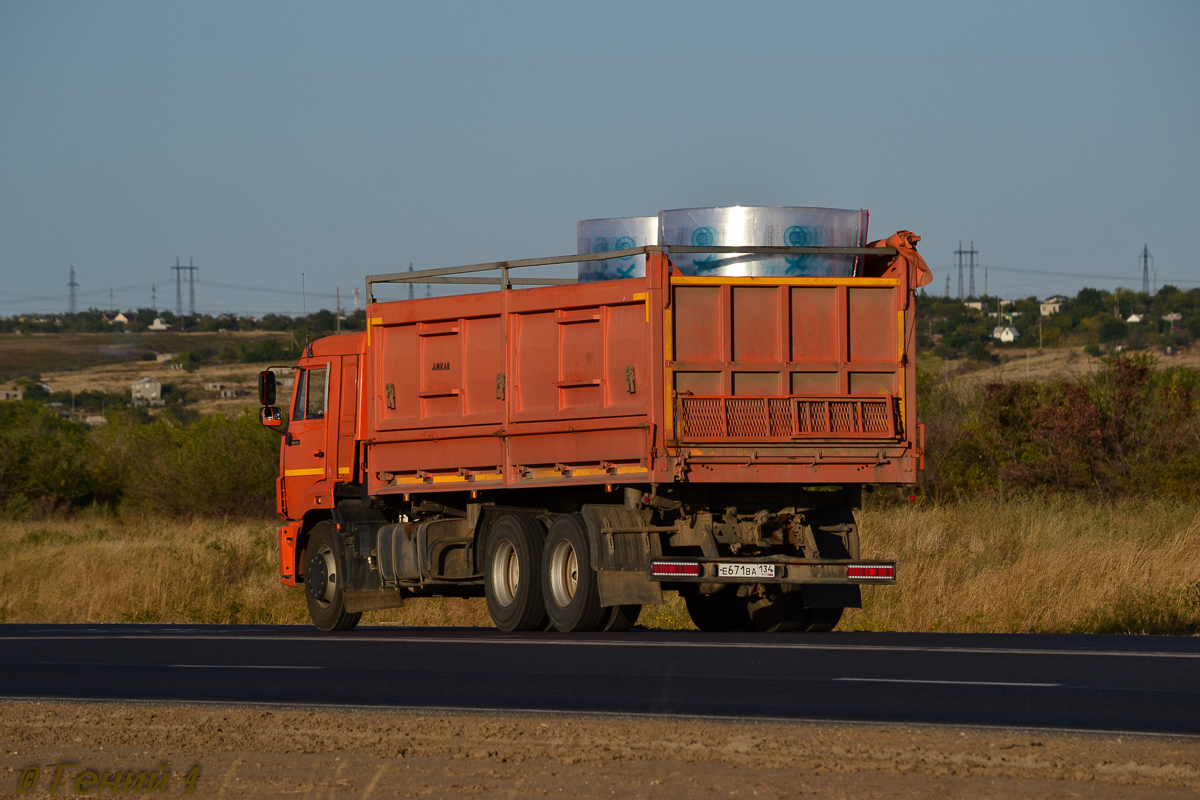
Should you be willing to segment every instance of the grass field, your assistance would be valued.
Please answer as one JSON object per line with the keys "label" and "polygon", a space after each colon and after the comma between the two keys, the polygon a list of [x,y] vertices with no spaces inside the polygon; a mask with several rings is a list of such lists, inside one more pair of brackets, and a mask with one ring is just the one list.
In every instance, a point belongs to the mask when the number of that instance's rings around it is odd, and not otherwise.
{"label": "grass field", "polygon": [[[1005,503],[981,501],[935,508],[908,507],[860,512],[865,556],[896,558],[900,567],[898,585],[864,589],[864,609],[847,612],[841,630],[997,632],[1076,632],[1194,634],[1200,631],[1200,506],[1131,502],[1102,507],[1079,500],[1033,500]],[[280,585],[276,575],[275,522],[119,520],[100,514],[67,520],[9,523],[0,534],[0,622],[308,623],[302,591]],[[408,601],[403,608],[365,615],[363,623],[463,626],[491,625],[482,599],[421,599]],[[681,602],[673,595],[666,605],[645,607],[640,623],[648,627],[682,628],[691,626]]]}
{"label": "grass field", "polygon": [[176,353],[197,348],[222,348],[232,342],[251,342],[267,337],[286,342],[291,336],[286,333],[256,331],[255,332],[187,333],[170,332],[112,333],[0,334],[0,381],[12,380],[30,375],[79,370],[150,359],[149,366],[154,367],[153,353]]}

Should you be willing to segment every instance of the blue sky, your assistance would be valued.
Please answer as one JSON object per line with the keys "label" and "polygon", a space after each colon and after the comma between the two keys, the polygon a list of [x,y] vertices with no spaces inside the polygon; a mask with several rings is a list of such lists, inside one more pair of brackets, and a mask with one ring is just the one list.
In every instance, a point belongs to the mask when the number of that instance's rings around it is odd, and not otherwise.
{"label": "blue sky", "polygon": [[332,305],[336,286],[345,298],[370,273],[574,252],[576,220],[708,205],[804,205],[870,209],[872,239],[906,228],[919,234],[940,294],[958,242],[975,242],[993,294],[1046,296],[1087,286],[1139,288],[1138,254],[1148,242],[1160,283],[1200,287],[1200,250],[1191,241],[1200,203],[1200,3],[350,3],[0,2],[0,313],[66,310],[68,267],[77,269],[81,306],[107,307],[110,288],[119,308],[147,307],[155,283],[161,308],[175,304],[169,265],[192,258],[200,268],[196,306],[208,312],[300,312],[302,272],[309,308]]}

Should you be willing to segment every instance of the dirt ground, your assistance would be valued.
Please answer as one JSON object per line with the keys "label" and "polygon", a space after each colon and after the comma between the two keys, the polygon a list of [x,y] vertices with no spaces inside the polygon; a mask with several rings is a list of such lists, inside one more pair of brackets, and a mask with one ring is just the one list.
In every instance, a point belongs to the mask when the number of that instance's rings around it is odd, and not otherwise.
{"label": "dirt ground", "polygon": [[[1156,798],[1196,797],[1200,790],[1200,739],[927,727],[512,714],[99,703],[17,702],[0,702],[0,796],[63,796],[92,791],[120,793],[99,785],[144,772],[151,778],[170,769],[166,796],[187,794],[187,775],[193,775],[194,797],[388,798],[417,796],[468,798],[552,796],[678,798],[740,797],[923,798],[927,797]],[[23,774],[31,791],[21,795]]]}

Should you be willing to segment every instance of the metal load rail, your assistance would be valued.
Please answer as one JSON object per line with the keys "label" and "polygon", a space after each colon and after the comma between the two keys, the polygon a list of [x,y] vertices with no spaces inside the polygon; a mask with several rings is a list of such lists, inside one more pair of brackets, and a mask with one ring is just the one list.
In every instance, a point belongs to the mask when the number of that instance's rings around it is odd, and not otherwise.
{"label": "metal load rail", "polygon": [[[374,284],[404,284],[408,283],[474,285],[497,285],[503,290],[518,286],[547,286],[577,284],[577,278],[514,278],[509,275],[510,270],[524,268],[606,260],[660,252],[669,257],[671,253],[688,254],[713,253],[760,255],[831,255],[896,256],[899,251],[891,247],[824,247],[684,246],[649,245],[640,247],[597,253],[481,263],[461,266],[371,275],[366,278],[366,298],[368,303],[376,302],[373,291]],[[454,277],[499,270],[500,276]]]}
{"label": "metal load rail", "polygon": [[820,397],[678,396],[679,408],[676,418],[681,422],[680,440],[703,442],[743,439],[778,439],[785,440],[830,436],[842,438],[897,438],[896,400],[889,394],[877,397]]}

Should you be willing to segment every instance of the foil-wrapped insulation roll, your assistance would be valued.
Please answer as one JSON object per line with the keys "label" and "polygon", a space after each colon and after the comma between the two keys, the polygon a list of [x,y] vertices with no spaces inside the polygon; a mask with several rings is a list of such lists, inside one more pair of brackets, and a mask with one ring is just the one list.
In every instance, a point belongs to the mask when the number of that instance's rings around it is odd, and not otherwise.
{"label": "foil-wrapped insulation roll", "polygon": [[[819,246],[860,247],[866,244],[868,213],[862,210],[797,207],[750,207],[734,206],[668,210],[659,213],[659,243],[669,246]],[[708,276],[849,277],[856,273],[860,258],[852,255],[805,255],[785,256],[726,253],[672,253],[669,260],[684,275]]]}
{"label": "foil-wrapped insulation roll", "polygon": [[[577,253],[581,255],[614,251],[658,244],[659,217],[628,217],[617,218],[584,220],[577,222]],[[603,281],[645,276],[645,254],[597,261],[579,262],[577,279],[581,282]]]}

